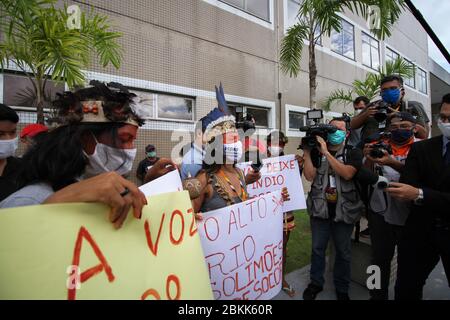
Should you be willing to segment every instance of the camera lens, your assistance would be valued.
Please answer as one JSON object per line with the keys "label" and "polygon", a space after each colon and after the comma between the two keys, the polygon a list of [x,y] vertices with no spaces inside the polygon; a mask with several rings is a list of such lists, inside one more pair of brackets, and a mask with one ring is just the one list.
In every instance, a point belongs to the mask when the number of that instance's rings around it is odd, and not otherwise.
{"label": "camera lens", "polygon": [[379,111],[373,116],[376,121],[382,123],[380,122],[384,122],[387,118],[387,114],[386,110],[381,110],[383,111]]}

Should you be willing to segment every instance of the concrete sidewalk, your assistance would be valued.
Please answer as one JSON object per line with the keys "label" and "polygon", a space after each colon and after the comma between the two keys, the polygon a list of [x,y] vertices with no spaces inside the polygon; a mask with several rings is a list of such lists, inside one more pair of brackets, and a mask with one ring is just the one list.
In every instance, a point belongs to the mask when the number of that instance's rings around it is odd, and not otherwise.
{"label": "concrete sidewalk", "polygon": [[[424,288],[424,300],[450,300],[450,290],[444,271],[442,263],[440,262],[430,276]],[[286,279],[295,290],[297,294],[291,299],[285,292],[281,291],[273,300],[302,300],[303,291],[309,283],[309,273],[310,265],[286,275]],[[326,282],[324,289],[317,297],[317,300],[336,300],[336,299],[332,276],[332,272],[326,272],[325,278]],[[368,300],[369,296],[368,289],[356,283],[351,282],[349,295],[352,300]],[[390,299],[393,299],[394,295],[394,290],[391,285],[390,294]]]}

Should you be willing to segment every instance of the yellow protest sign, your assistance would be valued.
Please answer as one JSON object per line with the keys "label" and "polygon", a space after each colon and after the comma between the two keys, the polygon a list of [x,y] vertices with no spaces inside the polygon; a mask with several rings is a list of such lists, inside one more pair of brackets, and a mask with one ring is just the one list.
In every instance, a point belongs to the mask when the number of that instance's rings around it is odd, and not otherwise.
{"label": "yellow protest sign", "polygon": [[121,229],[115,230],[106,218],[110,208],[100,204],[77,204],[43,205],[0,210],[0,299],[213,299],[210,283],[188,193],[184,191],[158,195],[148,198],[149,205],[145,207],[141,220],[136,219],[130,215]]}

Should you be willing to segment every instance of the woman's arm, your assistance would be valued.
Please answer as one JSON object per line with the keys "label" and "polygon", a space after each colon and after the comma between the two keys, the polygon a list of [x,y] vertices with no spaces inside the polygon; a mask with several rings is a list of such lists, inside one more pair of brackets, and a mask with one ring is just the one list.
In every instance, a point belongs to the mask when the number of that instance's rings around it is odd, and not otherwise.
{"label": "woman's arm", "polygon": [[120,228],[125,220],[132,206],[135,218],[140,218],[142,214],[142,207],[148,203],[145,196],[133,183],[125,179],[115,172],[108,172],[70,185],[56,192],[44,201],[43,204],[60,203],[89,202],[98,202],[106,204],[111,208],[109,216],[110,223],[113,223],[115,228]]}
{"label": "woman's arm", "polygon": [[203,171],[198,174],[196,178],[199,180],[200,184],[200,196],[195,199],[191,200],[193,208],[195,213],[199,213],[200,210],[204,202],[207,198],[209,195],[209,184],[208,184],[206,172]]}

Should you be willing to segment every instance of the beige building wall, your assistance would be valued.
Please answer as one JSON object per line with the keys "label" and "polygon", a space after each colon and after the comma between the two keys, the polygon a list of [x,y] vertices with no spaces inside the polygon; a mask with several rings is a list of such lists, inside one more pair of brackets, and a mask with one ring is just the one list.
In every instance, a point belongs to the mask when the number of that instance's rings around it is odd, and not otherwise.
{"label": "beige building wall", "polygon": [[[143,158],[143,149],[149,142],[157,146],[159,156],[170,157],[172,148],[179,142],[171,139],[174,130],[192,132],[195,122],[215,106],[214,85],[222,82],[229,101],[269,108],[270,112],[269,126],[287,131],[287,106],[309,107],[308,52],[305,44],[300,75],[294,79],[281,73],[279,69],[279,47],[285,31],[285,11],[287,0],[270,0],[273,19],[270,23],[256,23],[254,17],[231,10],[218,0],[136,0],[130,1],[108,0],[71,1],[67,4],[76,4],[86,11],[91,5],[95,11],[109,16],[115,29],[124,34],[120,41],[124,50],[122,66],[118,71],[112,67],[103,68],[96,63],[91,64],[90,71],[102,76],[103,80],[120,81],[133,88],[161,92],[170,94],[187,92],[195,101],[193,122],[150,120],[140,132],[137,143],[138,153],[136,164]],[[353,79],[363,79],[370,69],[362,65],[361,32],[368,30],[367,23],[363,19],[347,11],[344,18],[355,26],[355,60],[351,60],[330,51],[331,39],[324,35],[321,45],[316,51],[318,74],[317,98],[320,105],[334,89],[350,89]],[[380,55],[383,63],[385,44],[426,70],[428,55],[426,34],[410,12],[405,12],[394,28],[391,37],[380,44]],[[407,87],[407,98],[421,102],[431,114],[429,94],[425,95]],[[288,132],[289,139],[288,152],[295,152],[300,140],[297,130]],[[353,108],[335,105],[332,112],[350,112]]]}

